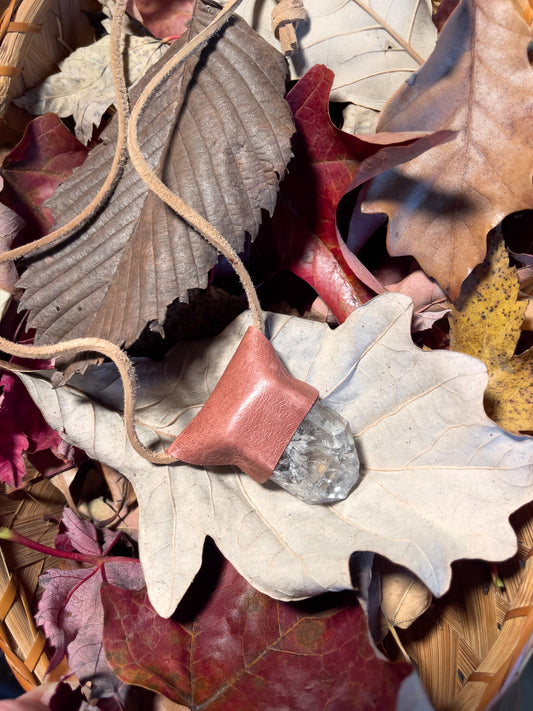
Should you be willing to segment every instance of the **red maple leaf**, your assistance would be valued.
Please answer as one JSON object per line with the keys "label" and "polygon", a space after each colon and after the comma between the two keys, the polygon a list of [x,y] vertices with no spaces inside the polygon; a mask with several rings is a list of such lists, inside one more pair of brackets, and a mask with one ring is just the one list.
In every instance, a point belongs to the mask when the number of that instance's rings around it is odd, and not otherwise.
{"label": "red maple leaf", "polygon": [[366,166],[367,159],[375,157],[366,175],[365,180],[380,172],[423,152],[447,135],[443,131],[429,136],[419,133],[386,133],[358,136],[344,132],[332,123],[329,113],[329,97],[334,75],[325,65],[316,65],[308,71],[286,96],[292,110],[297,131],[293,139],[294,157],[288,167],[287,175],[281,183],[279,199],[272,219],[266,221],[252,249],[252,261],[257,271],[256,280],[280,269],[289,269],[310,284],[328,305],[340,323],[357,307],[385,289],[354,255],[350,254],[337,231],[337,209],[342,198],[352,190],[360,168]]}
{"label": "red maple leaf", "polygon": [[[408,663],[392,664],[378,659],[370,645],[365,617],[352,594],[335,594],[296,604],[278,602],[252,588],[215,550],[208,551],[209,561],[174,617],[167,620],[158,617],[147,599],[146,591],[102,586],[102,600],[104,611],[104,646],[108,662],[119,678],[128,683],[152,689],[189,708],[210,711],[232,711],[238,708],[266,708],[302,711],[325,708],[378,710],[393,709],[401,682],[412,671]],[[216,586],[211,590],[205,576],[206,569],[219,574]]]}

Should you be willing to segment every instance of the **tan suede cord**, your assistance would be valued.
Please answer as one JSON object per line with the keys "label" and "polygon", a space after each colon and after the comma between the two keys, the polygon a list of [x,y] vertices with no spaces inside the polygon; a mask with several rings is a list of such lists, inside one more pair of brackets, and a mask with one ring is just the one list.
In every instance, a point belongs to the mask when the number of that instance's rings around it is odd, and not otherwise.
{"label": "tan suede cord", "polygon": [[124,386],[124,418],[126,432],[131,445],[140,456],[152,462],[160,464],[167,464],[176,461],[175,457],[170,456],[163,452],[155,452],[144,447],[137,437],[134,424],[136,380],[132,364],[125,352],[111,342],[97,338],[81,338],[62,342],[56,345],[42,346],[15,344],[0,337],[0,349],[12,355],[34,359],[39,358],[45,359],[67,355],[76,355],[84,353],[97,353],[107,357],[113,361],[118,370]]}
{"label": "tan suede cord", "polygon": [[143,156],[139,145],[137,132],[139,119],[147,102],[163,80],[194,53],[204,46],[213,35],[229,18],[234,9],[240,4],[241,0],[230,0],[211,23],[207,27],[194,37],[156,74],[145,88],[133,108],[128,127],[128,147],[130,158],[139,175],[149,188],[225,257],[232,266],[239,277],[248,300],[254,326],[263,332],[264,328],[263,315],[256,292],[250,277],[239,256],[223,235],[163,183],[149,166]]}
{"label": "tan suede cord", "polygon": [[[137,140],[137,122],[144,105],[159,83],[176,67],[206,43],[230,17],[233,10],[242,0],[231,0],[202,32],[196,36],[157,74],[144,91],[136,105],[135,110],[128,122],[129,107],[123,69],[121,46],[121,28],[127,0],[117,0],[111,28],[111,62],[117,99],[118,133],[117,147],[109,176],[97,195],[84,211],[68,224],[31,244],[26,251],[12,250],[0,256],[0,262],[26,254],[34,248],[46,246],[71,234],[83,225],[111,194],[127,156],[126,134],[129,138],[132,161],[140,176],[152,190],[227,258],[239,274],[248,297],[255,324],[262,331],[263,318],[255,290],[248,274],[240,259],[229,243],[205,220],[170,191],[153,173],[142,157]],[[38,346],[17,344],[0,337],[0,349],[11,355],[27,358],[51,358],[59,356],[97,353],[111,359],[117,367],[124,386],[124,417],[126,433],[133,449],[143,458],[156,464],[169,464],[177,461],[175,457],[162,452],[154,452],[143,445],[136,434],[134,420],[136,397],[136,382],[134,369],[127,355],[112,342],[97,338],[79,338],[48,346]]]}
{"label": "tan suede cord", "polygon": [[[153,173],[142,156],[137,139],[137,122],[145,104],[157,86],[171,71],[208,42],[213,35],[230,17],[233,10],[242,0],[231,0],[202,32],[191,40],[154,78],[146,88],[136,105],[136,111],[129,120],[129,106],[124,76],[121,48],[121,28],[127,0],[117,0],[111,28],[111,61],[117,104],[118,133],[117,146],[110,174],[101,189],[84,211],[68,224],[24,248],[15,249],[0,255],[0,263],[28,253],[34,249],[60,241],[79,229],[111,195],[127,156],[126,134],[129,138],[132,162],[143,180],[152,190],[227,258],[236,270],[243,283],[249,301],[255,324],[262,330],[263,318],[255,290],[248,274],[240,259],[229,243],[205,220],[170,191]],[[48,346],[22,345],[0,338],[0,349],[11,355],[30,358],[49,358],[87,353],[97,353],[111,359],[117,367],[124,386],[124,417],[126,433],[133,449],[145,459],[156,464],[170,464],[178,460],[164,452],[154,452],[143,445],[136,434],[134,420],[136,397],[136,382],[134,369],[128,357],[120,348],[109,341],[97,338],[79,338]]]}
{"label": "tan suede cord", "polygon": [[[111,64],[115,89],[118,127],[117,145],[113,161],[108,175],[98,192],[82,212],[63,226],[30,243],[0,254],[0,263],[17,259],[39,249],[60,243],[84,226],[110,197],[117,183],[127,159],[126,130],[129,114],[129,105],[127,92],[124,81],[120,80],[119,74],[123,74],[120,68],[122,62],[121,53],[121,34],[122,20],[124,16],[127,0],[117,0],[111,26]],[[117,64],[116,57],[120,58]]]}

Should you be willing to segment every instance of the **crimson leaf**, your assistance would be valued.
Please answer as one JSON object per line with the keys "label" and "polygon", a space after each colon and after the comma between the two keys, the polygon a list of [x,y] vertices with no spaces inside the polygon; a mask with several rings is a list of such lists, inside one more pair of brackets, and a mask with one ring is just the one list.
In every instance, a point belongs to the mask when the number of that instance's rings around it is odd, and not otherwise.
{"label": "crimson leaf", "polygon": [[78,141],[55,114],[47,114],[34,119],[29,123],[21,140],[4,160],[0,172],[4,180],[4,189],[2,193],[2,202],[17,212],[26,222],[26,229],[22,230],[17,240],[17,244],[21,244],[47,232],[52,221],[51,210],[42,204],[50,198],[58,186],[72,173],[73,169],[81,165],[87,156],[88,149]]}
{"label": "crimson leaf", "polygon": [[[365,617],[352,594],[336,594],[297,604],[281,603],[255,590],[210,546],[207,550],[209,565],[204,566],[203,575],[172,619],[162,619],[151,607],[144,589],[135,591],[103,584],[101,592],[104,611],[104,645],[108,661],[119,678],[128,683],[152,689],[195,711],[228,711],[240,708],[262,708],[281,709],[300,711],[325,708],[379,710],[393,708],[400,684],[412,669],[408,664],[390,664],[377,658],[368,641]],[[209,594],[209,574],[206,569],[220,573],[215,589]],[[191,608],[199,598],[204,604],[191,615]]]}
{"label": "crimson leaf", "polygon": [[[447,136],[443,131],[429,136],[419,133],[385,133],[361,136],[349,134],[335,127],[329,116],[329,96],[334,77],[333,72],[323,65],[316,65],[308,71],[286,97],[293,113],[297,132],[293,138],[294,157],[280,188],[280,196],[272,219],[266,222],[253,249],[254,261],[260,265],[262,279],[269,270],[287,268],[309,283],[329,306],[341,323],[356,306],[385,290],[338,238],[336,219],[338,205],[357,175],[361,164],[372,156],[382,171],[409,156],[418,155]],[[402,147],[402,153],[390,151],[394,147]]]}
{"label": "crimson leaf", "polygon": [[[0,380],[0,481],[15,487],[19,487],[26,472],[26,465],[23,454],[41,452],[50,450],[62,461],[72,460],[73,449],[63,441],[60,435],[46,423],[41,413],[18,378],[10,373],[3,373]],[[47,369],[50,365],[43,361],[37,362],[33,361],[31,365]]]}

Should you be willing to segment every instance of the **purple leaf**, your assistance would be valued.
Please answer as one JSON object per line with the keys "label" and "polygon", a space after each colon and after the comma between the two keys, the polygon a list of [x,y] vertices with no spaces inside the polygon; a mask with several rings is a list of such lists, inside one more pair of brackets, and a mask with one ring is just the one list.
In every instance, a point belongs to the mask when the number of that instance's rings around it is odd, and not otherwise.
{"label": "purple leaf", "polygon": [[[55,649],[50,666],[55,667],[66,653],[69,666],[82,683],[91,680],[91,694],[93,698],[113,699],[120,708],[124,702],[127,689],[126,685],[119,681],[108,665],[102,645],[103,629],[103,611],[100,595],[100,587],[104,581],[115,586],[138,590],[145,584],[139,561],[134,559],[103,557],[99,565],[71,570],[50,569],[39,578],[44,591],[38,605],[37,624],[43,627],[46,636]],[[62,542],[76,549],[78,544],[92,555],[101,553],[96,530],[89,522],[80,522],[75,526],[72,513],[67,510],[63,518],[65,531]]]}
{"label": "purple leaf", "polygon": [[[93,524],[86,520],[80,519],[70,508],[65,508],[63,514],[59,527],[59,531],[55,539],[55,547],[64,551],[76,551],[90,555],[106,555],[121,536],[120,532],[115,532],[105,528],[98,531]],[[101,547],[99,541],[99,532],[103,540],[103,546]]]}

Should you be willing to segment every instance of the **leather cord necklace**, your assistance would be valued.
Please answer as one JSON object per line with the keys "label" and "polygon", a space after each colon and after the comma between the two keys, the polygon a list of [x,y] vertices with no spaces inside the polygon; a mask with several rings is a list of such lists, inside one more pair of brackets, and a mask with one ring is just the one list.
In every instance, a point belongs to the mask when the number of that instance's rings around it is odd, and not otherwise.
{"label": "leather cord necklace", "polygon": [[[132,127],[127,90],[125,83],[121,46],[121,31],[127,0],[117,0],[111,24],[111,64],[117,104],[118,138],[113,162],[105,182],[86,208],[68,223],[34,242],[0,254],[0,263],[15,259],[46,247],[59,244],[84,226],[111,196],[120,177],[128,156],[127,136],[128,124]],[[134,368],[126,353],[112,342],[98,338],[78,338],[47,346],[39,346],[18,344],[0,337],[0,349],[12,356],[36,359],[47,359],[60,356],[75,355],[91,352],[100,354],[113,361],[123,382],[124,392],[124,416],[126,432],[131,445],[140,456],[156,464],[168,464],[176,461],[176,457],[162,452],[155,452],[146,448],[140,441],[135,430],[134,418],[136,398],[136,380]],[[233,11],[242,0],[231,0],[202,32],[191,40],[174,58],[173,66],[183,62],[207,42],[229,19]],[[151,182],[160,182],[151,170],[145,181],[151,188]],[[166,66],[158,76],[160,81],[170,70]],[[257,299],[255,291],[248,286],[248,290]],[[154,91],[152,86],[145,99]],[[143,106],[139,106],[138,116]],[[244,267],[236,255],[244,271]],[[144,161],[141,156],[139,163]]]}
{"label": "leather cord necklace", "polygon": [[[146,86],[130,114],[121,50],[121,29],[127,0],[117,0],[111,28],[111,62],[117,102],[118,124],[118,141],[110,174],[92,201],[75,219],[31,244],[0,255],[0,263],[60,242],[84,226],[92,216],[110,197],[119,179],[128,156],[145,184],[228,260],[238,274],[249,303],[252,323],[219,381],[200,412],[164,452],[156,452],[145,447],[139,439],[135,427],[136,382],[134,369],[128,357],[119,347],[108,341],[96,338],[80,338],[48,346],[20,345],[0,337],[0,348],[11,355],[34,358],[45,358],[89,352],[95,352],[110,358],[118,369],[124,388],[124,413],[125,429],[131,445],[140,456],[155,464],[165,465],[181,462],[197,465],[235,465],[261,484],[271,478],[310,504],[344,499],[357,480],[359,467],[353,440],[344,420],[323,405],[316,406],[319,392],[314,387],[291,376],[281,362],[274,348],[264,334],[264,318],[253,283],[239,256],[225,238],[205,219],[165,186],[150,167],[141,153],[137,133],[138,123],[146,104],[162,81],[209,41],[229,19],[241,0],[231,0],[218,12],[210,23],[167,62]],[[310,472],[315,476],[301,488],[302,470],[292,472],[287,454],[290,442],[306,451],[311,440],[313,448],[325,452],[323,459],[327,464],[318,463],[316,472],[304,465],[304,479]],[[326,444],[314,442],[317,429],[323,425]],[[313,408],[313,421],[308,420]],[[301,429],[307,419],[307,429]]]}

